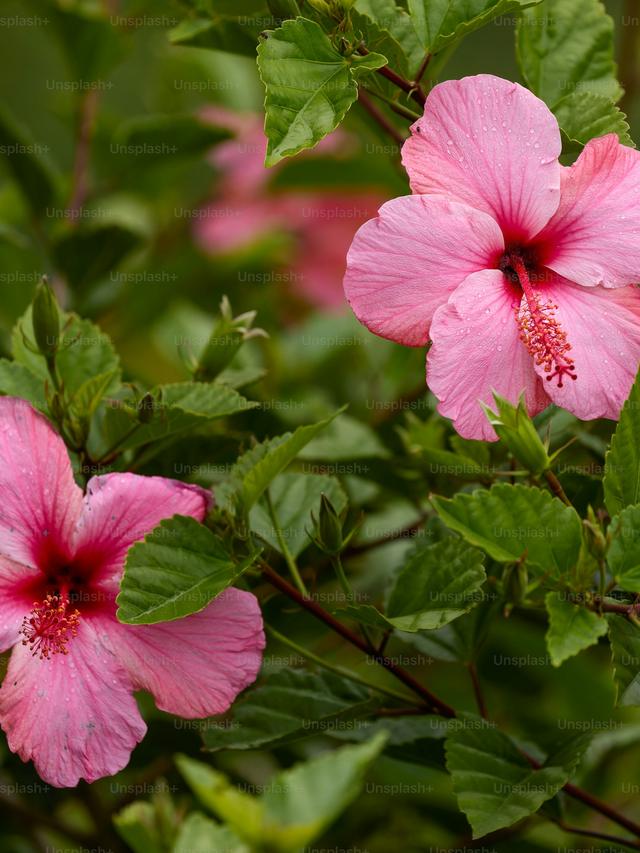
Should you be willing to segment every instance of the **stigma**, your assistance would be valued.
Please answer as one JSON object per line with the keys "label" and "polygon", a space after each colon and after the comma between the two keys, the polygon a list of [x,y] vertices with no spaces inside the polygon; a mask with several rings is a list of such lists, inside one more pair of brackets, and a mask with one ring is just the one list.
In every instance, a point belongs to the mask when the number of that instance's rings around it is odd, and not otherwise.
{"label": "stigma", "polygon": [[77,635],[80,616],[79,610],[69,610],[69,598],[57,594],[48,594],[42,602],[34,602],[31,614],[24,618],[20,631],[24,638],[21,642],[24,646],[28,645],[33,656],[38,656],[41,660],[47,659],[56,654],[68,655],[68,642]]}
{"label": "stigma", "polygon": [[543,368],[547,381],[557,380],[557,387],[562,388],[565,377],[576,380],[575,364],[569,353],[572,347],[565,332],[556,316],[558,306],[550,299],[544,299],[534,289],[530,281],[527,267],[518,254],[514,253],[509,256],[509,266],[514,272],[522,289],[524,298],[516,309],[516,319],[519,329],[519,336],[537,365]]}

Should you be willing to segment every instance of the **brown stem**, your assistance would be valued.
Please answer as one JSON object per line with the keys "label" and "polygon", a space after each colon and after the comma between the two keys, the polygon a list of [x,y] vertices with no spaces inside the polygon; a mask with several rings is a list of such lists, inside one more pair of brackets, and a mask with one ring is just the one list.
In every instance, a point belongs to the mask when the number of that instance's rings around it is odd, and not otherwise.
{"label": "brown stem", "polygon": [[401,147],[405,140],[403,136],[384,115],[371,100],[361,87],[358,93],[358,99],[361,105],[366,111],[391,138]]}
{"label": "brown stem", "polygon": [[560,829],[569,834],[577,835],[609,842],[628,847],[628,848],[640,850],[640,841],[622,839],[613,835],[570,825],[559,819],[553,821]]}
{"label": "brown stem", "polygon": [[437,713],[450,719],[456,716],[455,710],[430,692],[427,688],[422,685],[408,672],[388,658],[369,646],[360,636],[349,629],[310,598],[303,596],[298,590],[266,564],[262,562],[261,567],[263,575],[270,583],[353,645],[362,651],[423,699]]}
{"label": "brown stem", "polygon": [[[407,94],[423,108],[426,100],[426,95],[419,85],[407,80],[387,66],[382,66],[376,70],[378,74],[384,77]],[[363,45],[359,50],[360,55],[366,55],[370,52]]]}
{"label": "brown stem", "polygon": [[346,552],[346,556],[351,556],[364,553],[389,543],[411,537],[418,532],[420,528],[424,525],[427,515],[423,514],[418,520],[398,530],[389,533],[372,541],[360,544],[350,545]]}
{"label": "brown stem", "polygon": [[550,470],[545,470],[545,476],[546,480],[555,496],[568,506],[572,506],[572,505],[556,475]]}
{"label": "brown stem", "polygon": [[[374,650],[370,649],[360,636],[351,631],[311,599],[301,595],[298,590],[266,564],[262,562],[261,567],[263,575],[273,586],[286,595],[353,645],[371,657],[404,684],[428,703],[435,712],[449,719],[456,718],[457,711],[433,694],[405,670]],[[640,825],[631,820],[594,796],[571,783],[567,783],[563,788],[565,793],[624,828],[640,839]],[[537,760],[525,752],[521,752],[533,768],[538,769],[542,766]]]}
{"label": "brown stem", "polygon": [[432,58],[432,53],[427,53],[424,58],[416,74],[413,82],[415,86],[419,86],[421,81]]}

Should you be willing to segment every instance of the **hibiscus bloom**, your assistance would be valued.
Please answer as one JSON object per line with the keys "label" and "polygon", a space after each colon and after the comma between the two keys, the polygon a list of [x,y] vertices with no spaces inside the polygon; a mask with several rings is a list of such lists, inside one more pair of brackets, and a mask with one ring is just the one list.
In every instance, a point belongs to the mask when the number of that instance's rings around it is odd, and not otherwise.
{"label": "hibiscus bloom", "polygon": [[536,414],[553,401],[582,419],[616,418],[633,382],[640,359],[640,233],[640,153],[624,145],[612,134],[590,141],[571,168],[560,165],[561,139],[556,119],[543,102],[521,86],[488,74],[438,84],[426,100],[424,115],[414,125],[401,153],[414,195],[391,200],[358,231],[349,252],[344,291],[356,315],[373,333],[409,346],[431,345],[427,360],[427,383],[439,401],[438,409],[467,438],[495,440],[496,436],[479,403],[492,403],[492,389],[515,404],[523,392],[529,413]]}
{"label": "hibiscus bloom", "polygon": [[9,747],[25,761],[32,760],[41,778],[54,786],[75,786],[81,777],[90,782],[123,769],[146,730],[132,691],[149,690],[161,710],[188,718],[200,718],[226,711],[238,693],[254,681],[260,666],[264,639],[260,610],[253,594],[229,588],[199,612],[178,621],[146,626],[127,626],[116,621],[116,600],[128,548],[165,519],[177,513],[204,520],[210,495],[201,488],[160,477],[115,473],[92,478],[85,496],[75,482],[65,446],[46,419],[21,399],[2,397],[0,405],[0,652],[14,647],[0,694],[0,723],[7,736]]}

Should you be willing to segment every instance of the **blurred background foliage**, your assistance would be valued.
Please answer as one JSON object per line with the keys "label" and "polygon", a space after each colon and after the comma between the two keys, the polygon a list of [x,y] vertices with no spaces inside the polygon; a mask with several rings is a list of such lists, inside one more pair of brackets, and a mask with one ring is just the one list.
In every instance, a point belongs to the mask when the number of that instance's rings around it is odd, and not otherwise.
{"label": "blurred background foliage", "polygon": [[[8,354],[11,328],[30,302],[36,283],[45,272],[64,306],[96,321],[115,341],[128,381],[150,384],[188,378],[185,361],[202,351],[224,294],[236,312],[257,310],[257,324],[269,334],[247,342],[236,365],[245,394],[263,405],[234,419],[232,431],[209,430],[171,447],[147,471],[215,486],[252,435],[263,437],[320,417],[348,402],[348,415],[302,453],[301,470],[337,475],[348,495],[353,519],[363,510],[367,517],[348,554],[348,570],[363,601],[378,602],[425,518],[429,492],[447,494],[495,479],[495,469],[506,465],[504,450],[461,441],[438,415],[424,387],[424,351],[404,349],[369,335],[348,312],[340,294],[345,251],[356,228],[384,200],[409,191],[395,146],[359,107],[352,110],[342,128],[320,147],[265,173],[260,165],[262,90],[253,57],[171,44],[170,33],[186,15],[186,5],[165,0],[102,3],[97,0],[4,0],[0,14],[0,145],[26,144],[35,155],[0,157],[0,351]],[[483,647],[459,658],[428,637],[393,638],[388,649],[458,708],[475,708],[468,663],[475,660],[491,714],[509,732],[526,744],[567,729],[595,733],[579,779],[594,793],[638,817],[640,715],[633,709],[614,709],[608,650],[598,645],[555,670],[548,662],[541,613],[517,609],[508,620],[490,612],[482,631]],[[147,697],[140,697],[151,731],[121,776],[72,791],[47,790],[29,767],[3,749],[0,754],[0,849],[14,851],[102,848],[126,849],[111,820],[133,801],[145,801],[141,819],[158,830],[158,850],[170,850],[178,827],[196,802],[172,758],[179,751],[195,757],[202,746],[198,728],[157,712]],[[418,749],[377,761],[359,798],[314,842],[316,848],[409,852],[474,848],[445,773],[422,762]],[[565,413],[551,411],[540,417],[540,429],[550,429],[552,449],[574,439],[556,468],[580,510],[602,505],[601,472],[612,423],[579,423]],[[205,759],[251,793],[262,791],[275,771],[319,752],[326,735],[261,750],[217,752]],[[462,40],[446,68],[447,78],[485,71],[518,80],[512,19],[503,18]],[[267,621],[330,660],[372,679],[386,679],[357,652],[346,647],[280,598],[270,599],[263,589]],[[626,22],[631,4],[608,0],[605,5],[616,23],[617,50],[632,136],[640,131],[639,27]],[[572,837],[535,816],[513,837],[509,829],[477,847],[526,853],[564,849]],[[311,547],[300,559],[305,575],[328,600],[339,591],[320,555]],[[304,666],[303,661],[272,639],[265,660],[265,672]],[[445,534],[431,518],[421,535],[435,541]],[[574,838],[580,849],[614,849],[584,841]],[[128,835],[129,847],[151,851],[147,838],[139,844]],[[27,17],[31,25],[3,25],[3,20]],[[468,460],[487,472],[480,479]]]}

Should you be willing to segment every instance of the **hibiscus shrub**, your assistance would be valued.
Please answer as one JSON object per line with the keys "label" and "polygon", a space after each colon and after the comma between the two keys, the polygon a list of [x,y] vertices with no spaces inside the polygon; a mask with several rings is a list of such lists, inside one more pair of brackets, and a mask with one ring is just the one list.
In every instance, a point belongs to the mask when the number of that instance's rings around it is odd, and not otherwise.
{"label": "hibiscus shrub", "polygon": [[640,373],[640,158],[629,131],[640,105],[637,65],[640,23],[632,3],[585,0],[189,0],[156,3],[15,0],[0,19],[0,43],[9,87],[0,114],[0,258],[0,629],[2,673],[0,692],[0,850],[107,850],[140,853],[311,853],[315,851],[555,851],[640,849]]}

